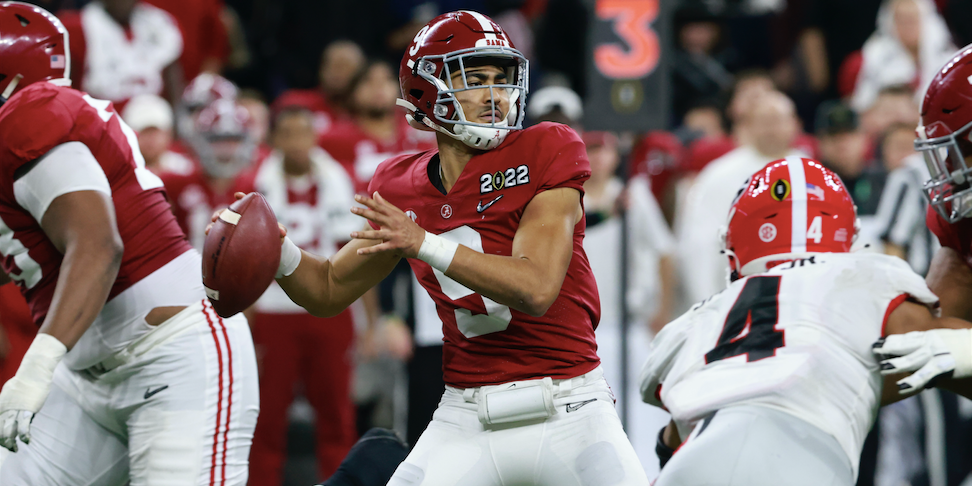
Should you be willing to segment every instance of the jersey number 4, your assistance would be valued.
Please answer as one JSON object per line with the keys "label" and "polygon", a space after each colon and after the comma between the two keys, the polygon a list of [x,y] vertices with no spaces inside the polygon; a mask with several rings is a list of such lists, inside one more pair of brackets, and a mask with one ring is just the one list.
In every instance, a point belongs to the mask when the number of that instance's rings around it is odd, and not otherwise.
{"label": "jersey number 4", "polygon": [[745,354],[748,362],[755,361],[774,356],[777,349],[785,345],[784,332],[775,328],[779,315],[778,296],[781,276],[766,276],[764,277],[753,277],[749,279],[729,312],[717,345],[704,356],[707,364],[720,360]]}

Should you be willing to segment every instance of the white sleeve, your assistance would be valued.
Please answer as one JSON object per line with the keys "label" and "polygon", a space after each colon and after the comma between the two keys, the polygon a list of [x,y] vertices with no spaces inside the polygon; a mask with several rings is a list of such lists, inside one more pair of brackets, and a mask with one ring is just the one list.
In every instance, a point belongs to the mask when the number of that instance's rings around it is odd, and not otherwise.
{"label": "white sleeve", "polygon": [[644,242],[660,256],[671,255],[675,250],[674,237],[664,217],[658,204],[650,190],[648,180],[641,175],[632,179],[629,185],[629,192],[631,200],[632,215],[638,219],[636,228],[639,234],[635,235],[639,242]]}
{"label": "white sleeve", "polygon": [[642,368],[639,377],[640,391],[643,402],[659,407],[663,406],[660,397],[661,388],[673,366],[683,346],[687,341],[693,326],[692,327],[694,311],[690,311],[679,318],[668,324],[655,336],[650,345],[649,356]]}
{"label": "white sleeve", "polygon": [[68,142],[57,146],[39,159],[36,164],[14,182],[14,193],[17,203],[31,214],[37,222],[41,221],[52,201],[63,194],[80,191],[99,191],[111,197],[111,188],[108,179],[101,166],[86,145],[80,142]]}
{"label": "white sleeve", "polygon": [[[689,190],[684,209],[676,225],[677,253],[680,274],[683,287],[690,302],[699,302],[725,288],[725,276],[727,272],[728,264],[726,257],[720,253],[719,228],[725,223],[726,215],[712,208],[720,207],[714,200],[719,198],[713,195],[719,189],[711,187],[708,180],[703,173]],[[728,213],[728,207],[724,210]]]}

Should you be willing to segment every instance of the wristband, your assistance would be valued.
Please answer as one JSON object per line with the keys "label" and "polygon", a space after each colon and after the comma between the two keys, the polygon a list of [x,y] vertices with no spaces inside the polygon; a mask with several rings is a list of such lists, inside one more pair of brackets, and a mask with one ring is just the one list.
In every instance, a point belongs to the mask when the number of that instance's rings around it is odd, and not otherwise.
{"label": "wristband", "polygon": [[45,333],[38,333],[25,354],[14,378],[6,383],[0,396],[0,410],[23,410],[36,413],[40,409],[47,397],[56,367],[68,350],[57,338]]}
{"label": "wristband", "polygon": [[290,276],[297,268],[301,260],[301,251],[289,237],[285,237],[281,247],[281,258],[275,278],[280,278]]}
{"label": "wristband", "polygon": [[426,231],[424,240],[419,250],[417,257],[443,273],[447,271],[458,249],[458,243],[446,239]]}

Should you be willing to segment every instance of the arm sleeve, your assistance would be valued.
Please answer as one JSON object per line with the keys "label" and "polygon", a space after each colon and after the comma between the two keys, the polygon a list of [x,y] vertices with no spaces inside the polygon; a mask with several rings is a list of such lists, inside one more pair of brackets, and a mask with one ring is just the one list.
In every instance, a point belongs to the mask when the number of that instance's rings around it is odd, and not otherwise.
{"label": "arm sleeve", "polygon": [[573,188],[584,194],[583,184],[590,176],[590,165],[586,151],[586,147],[575,131],[565,125],[551,124],[544,135],[540,145],[546,151],[540,153],[552,153],[553,155],[545,165],[541,165],[543,172],[539,175],[540,179],[537,188],[537,193],[552,189],[564,187]]}
{"label": "arm sleeve", "polygon": [[30,213],[37,222],[41,222],[43,217],[53,200],[66,193],[81,191],[99,191],[111,197],[111,188],[103,169],[85,144],[79,142],[69,142],[57,146],[41,158],[22,167],[23,173],[14,181],[14,195],[19,205]]}
{"label": "arm sleeve", "polygon": [[659,407],[663,407],[660,396],[661,388],[674,365],[680,352],[687,341],[692,329],[692,310],[681,317],[665,326],[653,339],[650,346],[649,357],[644,364],[639,376],[640,390],[643,402]]}

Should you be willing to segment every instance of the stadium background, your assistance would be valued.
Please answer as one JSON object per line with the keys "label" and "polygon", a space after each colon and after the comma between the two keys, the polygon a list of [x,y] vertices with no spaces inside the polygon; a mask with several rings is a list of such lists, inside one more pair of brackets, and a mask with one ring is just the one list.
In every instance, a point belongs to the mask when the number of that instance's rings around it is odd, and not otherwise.
{"label": "stadium background", "polygon": [[[247,127],[268,152],[273,146],[271,120],[290,105],[302,105],[332,117],[317,129],[326,151],[329,131],[367,119],[348,90],[367,58],[386,61],[395,70],[418,29],[438,13],[461,9],[482,11],[501,24],[532,64],[528,120],[566,122],[583,134],[597,176],[586,198],[589,232],[587,248],[597,266],[604,315],[598,337],[605,366],[613,365],[613,388],[623,397],[637,370],[620,363],[635,362],[653,333],[690,304],[716,290],[722,271],[698,256],[717,248],[717,229],[727,209],[706,197],[716,161],[751,159],[795,150],[819,159],[840,174],[850,188],[865,226],[859,246],[902,256],[922,274],[937,243],[923,227],[922,170],[910,148],[923,81],[957,48],[972,43],[972,2],[965,0],[504,0],[144,0],[172,15],[184,40],[177,73],[164,74],[165,88],[155,91],[171,104],[169,118],[178,120],[185,109],[180,92],[200,72],[220,73],[237,85],[251,120]],[[404,267],[380,286],[382,340],[359,339],[353,357],[357,430],[376,425],[394,428],[414,441],[441,389],[434,319]],[[944,392],[931,391],[883,410],[865,448],[859,485],[972,486],[972,402]],[[297,384],[295,403],[290,407],[284,484],[309,484],[318,480],[314,451],[314,415]],[[0,381],[12,375],[34,332],[16,288],[0,287]],[[33,1],[82,28],[84,0]],[[97,58],[97,43],[87,41],[89,52],[74,56],[75,87],[85,90],[85,59]],[[637,408],[622,398],[620,406],[631,434],[653,439],[656,430],[635,431]],[[143,132],[165,127],[157,104],[136,130]],[[190,134],[170,121],[176,147]],[[729,178],[717,183],[733,190],[743,181]],[[115,97],[116,107],[123,108],[130,96]],[[102,0],[108,8],[131,0]],[[72,54],[85,32],[72,37]],[[792,118],[794,130],[781,129]],[[358,324],[359,335],[372,332]]]}

